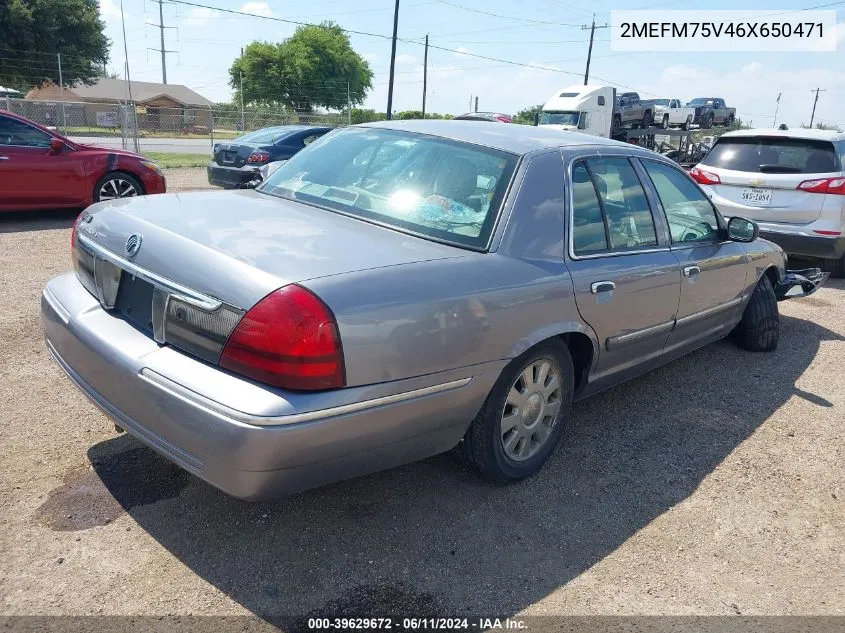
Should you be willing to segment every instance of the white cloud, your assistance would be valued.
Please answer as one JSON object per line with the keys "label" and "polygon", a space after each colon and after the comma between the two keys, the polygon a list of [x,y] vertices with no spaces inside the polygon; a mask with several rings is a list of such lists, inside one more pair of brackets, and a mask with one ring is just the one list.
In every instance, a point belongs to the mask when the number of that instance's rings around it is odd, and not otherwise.
{"label": "white cloud", "polygon": [[371,52],[367,52],[369,53],[363,53],[362,56],[365,60],[371,63],[375,62],[379,59],[379,55],[375,53]]}
{"label": "white cloud", "polygon": [[219,17],[219,12],[213,9],[202,7],[193,7],[184,19],[183,24],[190,26],[203,26],[211,19],[215,19]]}
{"label": "white cloud", "polygon": [[466,47],[460,46],[456,49],[455,56],[465,56],[469,54],[472,54],[473,51]]}
{"label": "white cloud", "polygon": [[99,7],[101,16],[106,19],[121,18],[121,12],[119,7],[114,0],[99,0]]}
{"label": "white cloud", "polygon": [[267,2],[259,1],[250,1],[240,6],[238,11],[245,13],[267,17],[271,17],[273,14],[272,10]]}
{"label": "white cloud", "polygon": [[747,74],[759,74],[765,67],[759,62],[755,61],[741,67],[741,72]]}

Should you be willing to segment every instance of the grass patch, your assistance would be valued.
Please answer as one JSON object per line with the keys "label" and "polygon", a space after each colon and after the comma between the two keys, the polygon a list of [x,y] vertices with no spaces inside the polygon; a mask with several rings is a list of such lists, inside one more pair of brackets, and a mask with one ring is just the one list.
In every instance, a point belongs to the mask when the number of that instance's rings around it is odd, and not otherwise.
{"label": "grass patch", "polygon": [[210,154],[180,153],[148,152],[144,152],[144,155],[163,168],[196,167],[203,167],[207,165],[210,159]]}

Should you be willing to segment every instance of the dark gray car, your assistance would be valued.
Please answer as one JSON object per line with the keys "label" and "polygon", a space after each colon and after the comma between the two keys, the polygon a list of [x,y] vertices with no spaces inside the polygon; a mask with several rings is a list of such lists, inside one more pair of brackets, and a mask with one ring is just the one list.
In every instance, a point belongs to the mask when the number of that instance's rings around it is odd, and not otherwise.
{"label": "dark gray car", "polygon": [[781,249],[756,237],[756,225],[736,217],[727,224],[699,188],[677,165],[650,151],[594,137],[515,125],[487,126],[458,121],[406,121],[354,126],[320,138],[279,168],[257,191],[205,192],[121,200],[95,205],[80,216],[73,235],[75,271],[49,281],[42,298],[42,319],[48,349],[77,385],[122,427],[176,463],[231,494],[252,499],[282,494],[402,464],[457,447],[486,477],[512,482],[536,473],[552,453],[569,418],[571,403],[728,335],[750,351],[773,350],[778,343],[778,299],[811,293],[825,277],[815,270],[788,274]]}

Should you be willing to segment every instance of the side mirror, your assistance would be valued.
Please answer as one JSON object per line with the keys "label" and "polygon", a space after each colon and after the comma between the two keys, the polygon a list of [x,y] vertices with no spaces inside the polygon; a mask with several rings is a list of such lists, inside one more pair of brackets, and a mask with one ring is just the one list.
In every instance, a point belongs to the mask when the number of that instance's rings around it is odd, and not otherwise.
{"label": "side mirror", "polygon": [[759,232],[759,227],[755,222],[741,217],[731,217],[727,225],[728,238],[733,241],[740,242],[751,242],[758,238]]}
{"label": "side mirror", "polygon": [[63,150],[66,146],[63,140],[53,137],[50,142],[50,146],[51,150],[55,152],[59,152]]}
{"label": "side mirror", "polygon": [[533,125],[536,126],[540,125],[539,124],[539,113],[535,111]]}

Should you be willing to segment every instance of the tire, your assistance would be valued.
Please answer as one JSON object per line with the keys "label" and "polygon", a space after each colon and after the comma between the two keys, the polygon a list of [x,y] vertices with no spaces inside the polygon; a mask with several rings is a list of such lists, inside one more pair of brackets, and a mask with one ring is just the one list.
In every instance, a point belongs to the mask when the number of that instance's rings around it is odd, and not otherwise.
{"label": "tire", "polygon": [[727,122],[727,128],[732,129],[734,125],[735,119],[733,115],[732,115],[728,117]]}
{"label": "tire", "polygon": [[713,113],[710,113],[705,119],[703,127],[706,129],[710,129],[713,127],[714,117]]}
{"label": "tire", "polygon": [[670,125],[669,124],[669,115],[667,114],[663,116],[662,123],[662,128],[665,129],[669,129]]}
{"label": "tire", "polygon": [[144,194],[144,190],[142,184],[133,176],[125,172],[114,171],[106,174],[98,180],[94,187],[93,196],[94,202],[129,197],[133,197]]}
{"label": "tire", "polygon": [[822,271],[831,273],[831,277],[841,278],[845,277],[845,255],[844,255],[838,259],[826,259],[822,261]]}
{"label": "tire", "polygon": [[[550,457],[564,432],[570,417],[574,383],[574,370],[568,347],[558,340],[550,340],[535,346],[510,363],[502,373],[457,449],[463,458],[487,479],[499,483],[510,483],[524,479],[537,473]],[[550,399],[541,403],[538,410],[532,404],[544,399],[539,380],[530,386],[525,384],[523,374],[528,371],[534,377],[543,376],[536,368],[545,363],[549,364],[546,380],[550,389],[552,376],[559,377],[559,386]],[[510,402],[513,392],[521,396],[528,391],[527,397],[521,400],[524,414]],[[544,417],[546,406],[558,406],[554,419],[548,422]],[[502,431],[506,413],[515,420],[511,429]],[[532,410],[537,410],[534,423],[526,426],[524,422],[526,415],[531,415]],[[545,439],[535,443],[536,434],[541,427],[545,433]],[[520,446],[527,451],[525,457],[515,459],[510,455],[520,452]]]}
{"label": "tire", "polygon": [[618,134],[622,130],[621,116],[617,115],[613,116],[612,131],[613,134]]}
{"label": "tire", "polygon": [[684,131],[689,131],[691,128],[693,118],[692,115],[688,115],[688,116],[682,127]]}
{"label": "tire", "polygon": [[776,296],[769,277],[764,274],[758,282],[738,324],[732,333],[732,337],[739,347],[752,352],[766,352],[776,350],[779,340],[779,314]]}
{"label": "tire", "polygon": [[642,125],[643,129],[647,129],[652,125],[653,121],[653,117],[651,111],[646,111],[643,116]]}

